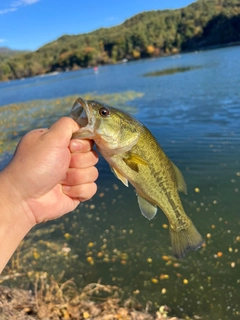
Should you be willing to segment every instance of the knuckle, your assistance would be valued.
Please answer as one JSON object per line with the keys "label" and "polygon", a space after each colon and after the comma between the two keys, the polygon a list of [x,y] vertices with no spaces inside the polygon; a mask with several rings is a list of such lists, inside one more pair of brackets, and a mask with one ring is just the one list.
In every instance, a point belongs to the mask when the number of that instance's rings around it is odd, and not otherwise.
{"label": "knuckle", "polygon": [[97,190],[97,186],[96,183],[93,182],[84,186],[83,184],[81,187],[82,192],[80,192],[80,196],[79,198],[81,202],[87,201],[88,200],[94,196]]}

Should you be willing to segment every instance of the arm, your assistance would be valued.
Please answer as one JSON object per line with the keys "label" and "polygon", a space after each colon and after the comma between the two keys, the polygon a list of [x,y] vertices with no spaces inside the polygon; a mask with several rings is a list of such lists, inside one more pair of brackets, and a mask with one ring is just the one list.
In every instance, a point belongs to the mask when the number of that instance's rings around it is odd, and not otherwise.
{"label": "arm", "polygon": [[20,242],[33,226],[44,221],[55,219],[75,209],[80,202],[90,199],[95,193],[97,188],[94,182],[97,178],[98,172],[95,166],[98,160],[96,153],[92,149],[92,142],[85,140],[71,140],[72,134],[78,130],[79,128],[76,122],[69,118],[60,118],[53,126],[48,129],[40,129],[34,130],[25,135],[19,144],[12,160],[9,164],[0,174],[0,273],[16,249]]}

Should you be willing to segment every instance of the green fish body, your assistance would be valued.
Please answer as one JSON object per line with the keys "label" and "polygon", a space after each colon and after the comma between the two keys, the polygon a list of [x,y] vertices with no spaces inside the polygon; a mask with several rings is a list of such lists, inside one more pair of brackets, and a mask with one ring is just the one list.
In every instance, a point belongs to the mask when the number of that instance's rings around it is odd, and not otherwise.
{"label": "green fish body", "polygon": [[182,174],[166,155],[150,131],[140,122],[129,114],[112,107],[107,106],[96,101],[85,101],[80,98],[76,100],[71,112],[71,117],[78,122],[81,128],[78,132],[74,133],[73,138],[88,139],[93,139],[95,142],[99,151],[109,164],[113,172],[127,187],[129,182],[135,187],[138,199],[138,202],[141,213],[150,220],[156,215],[158,206],[164,212],[168,219],[173,254],[178,258],[182,258],[189,249],[197,249],[202,245],[203,239],[184,210],[177,191],[187,192],[185,183]]}

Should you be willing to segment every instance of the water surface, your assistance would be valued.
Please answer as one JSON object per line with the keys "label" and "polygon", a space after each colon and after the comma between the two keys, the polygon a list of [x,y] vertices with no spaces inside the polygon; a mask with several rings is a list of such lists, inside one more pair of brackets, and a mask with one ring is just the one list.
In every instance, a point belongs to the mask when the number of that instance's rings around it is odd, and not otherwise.
{"label": "water surface", "polygon": [[[100,172],[98,193],[92,200],[79,206],[77,210],[62,219],[39,226],[27,237],[20,251],[21,267],[27,270],[43,270],[57,277],[65,269],[64,279],[73,278],[79,287],[101,279],[102,283],[117,285],[124,289],[126,295],[133,294],[142,302],[152,301],[154,306],[166,304],[172,309],[171,314],[183,317],[196,315],[210,320],[239,319],[240,313],[240,195],[240,150],[239,146],[240,130],[239,120],[240,112],[240,90],[239,86],[240,72],[240,46],[172,57],[145,60],[121,65],[101,67],[96,75],[91,69],[9,82],[0,84],[0,105],[10,105],[0,108],[0,120],[4,133],[1,147],[0,163],[1,169],[9,161],[16,143],[25,132],[37,126],[49,126],[54,119],[67,114],[76,96],[95,98],[130,111],[151,130],[169,157],[182,171],[188,187],[188,196],[180,194],[184,208],[206,240],[206,246],[195,252],[189,252],[185,259],[178,261],[171,256],[171,251],[166,218],[160,210],[155,218],[149,222],[140,214],[135,193],[132,187],[127,188],[112,175],[105,161],[101,158],[98,167]],[[196,67],[187,72],[179,72],[157,77],[142,77],[143,74],[164,70],[190,67]]]}

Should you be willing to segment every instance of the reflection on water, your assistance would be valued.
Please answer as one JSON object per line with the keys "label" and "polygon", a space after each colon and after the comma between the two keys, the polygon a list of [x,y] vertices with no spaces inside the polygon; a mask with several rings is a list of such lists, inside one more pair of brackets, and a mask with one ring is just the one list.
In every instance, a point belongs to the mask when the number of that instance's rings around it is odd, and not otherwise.
{"label": "reflection on water", "polygon": [[143,76],[148,77],[156,76],[171,75],[177,73],[189,71],[197,69],[202,68],[202,66],[182,66],[184,67],[179,67],[166,69],[157,71],[150,72],[143,75]]}
{"label": "reflection on water", "polygon": [[[166,304],[172,309],[171,314],[183,317],[188,314],[192,319],[195,315],[208,320],[239,319],[240,313],[239,293],[240,289],[240,221],[239,217],[240,203],[240,147],[239,107],[240,95],[239,85],[240,69],[239,59],[240,47],[231,48],[200,53],[183,55],[177,61],[169,57],[115,66],[107,67],[97,75],[89,75],[78,83],[77,73],[74,73],[74,81],[68,74],[56,76],[53,84],[46,87],[42,86],[41,97],[45,99],[54,92],[58,76],[61,84],[65,78],[64,95],[77,94],[88,100],[82,93],[98,91],[90,96],[114,106],[124,105],[151,130],[167,154],[183,173],[188,187],[188,195],[180,195],[186,212],[204,237],[206,242],[202,248],[195,252],[189,252],[184,260],[177,260],[172,257],[166,217],[160,210],[155,218],[150,222],[140,214],[135,193],[132,187],[127,188],[114,177],[105,161],[101,158],[98,166],[100,174],[98,181],[98,194],[90,201],[82,204],[72,213],[58,220],[37,227],[29,234],[15,258],[20,257],[19,268],[24,271],[43,270],[57,277],[64,270],[64,279],[73,278],[80,288],[90,282],[95,282],[101,279],[102,283],[117,285],[124,289],[126,295],[134,295],[142,302],[152,301],[154,306]],[[17,113],[17,118],[9,107],[4,107],[0,120],[5,126],[0,159],[1,168],[8,160],[14,146],[21,135],[28,129],[26,113]],[[29,114],[31,126],[44,126],[54,113],[56,118],[70,111],[75,95],[63,106],[62,99],[31,103],[35,111]],[[185,67],[190,65],[209,66],[188,72],[173,74],[169,77],[140,77],[138,76],[156,70],[173,69],[180,66]],[[14,93],[23,90],[27,98],[27,93],[21,86],[24,81],[14,81]],[[32,87],[28,98],[40,96],[39,89]],[[9,88],[12,94],[3,93],[4,99],[17,99]],[[127,90],[136,92],[120,102]],[[109,95],[109,100],[105,100],[106,91],[110,93],[119,92],[118,96]],[[21,284],[28,282],[28,277],[21,278]],[[13,107],[20,111],[18,103]],[[16,285],[17,279],[10,283]],[[3,91],[0,84],[0,96]]]}

